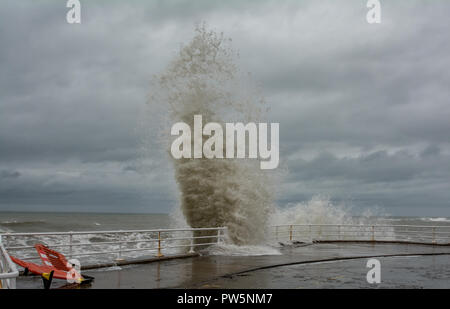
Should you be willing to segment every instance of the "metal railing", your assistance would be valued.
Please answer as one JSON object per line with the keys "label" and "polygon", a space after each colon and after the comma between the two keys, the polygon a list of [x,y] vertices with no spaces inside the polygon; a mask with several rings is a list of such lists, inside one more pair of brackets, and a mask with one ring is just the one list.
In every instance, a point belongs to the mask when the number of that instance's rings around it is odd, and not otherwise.
{"label": "metal railing", "polygon": [[24,260],[35,260],[39,259],[34,248],[34,244],[38,243],[42,243],[61,252],[68,258],[79,258],[97,256],[103,255],[102,261],[108,260],[108,257],[113,260],[123,260],[124,257],[131,258],[153,253],[157,257],[176,254],[181,249],[192,253],[196,247],[208,246],[222,242],[226,236],[226,227],[218,227],[216,228],[195,228],[173,229],[132,230],[60,232],[22,233],[10,233],[2,234],[4,241],[5,247],[13,254]]}
{"label": "metal railing", "polygon": [[19,273],[16,266],[12,261],[8,253],[3,245],[1,235],[0,238],[0,289],[16,289],[16,278],[18,277]]}
{"label": "metal railing", "polygon": [[432,244],[450,244],[450,226],[404,225],[356,225],[344,224],[340,225],[336,224],[294,224],[290,225],[278,225],[272,227],[274,233],[272,239],[278,241],[299,241],[306,242],[329,241],[355,241],[388,242],[402,242]]}

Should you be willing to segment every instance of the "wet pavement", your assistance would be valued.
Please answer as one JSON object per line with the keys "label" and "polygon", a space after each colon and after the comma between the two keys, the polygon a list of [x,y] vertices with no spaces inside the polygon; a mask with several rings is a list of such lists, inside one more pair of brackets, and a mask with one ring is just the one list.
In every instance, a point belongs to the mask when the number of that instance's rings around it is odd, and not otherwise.
{"label": "wet pavement", "polygon": [[229,277],[223,277],[212,280],[206,286],[213,288],[230,288],[237,289],[250,287],[255,288],[273,288],[277,289],[290,288],[300,289],[305,288],[311,289],[320,288],[418,288],[450,288],[450,255],[444,256],[387,257],[378,259],[381,264],[381,279],[379,284],[369,284],[365,278],[370,268],[366,268],[367,258],[344,261],[328,262],[313,264],[305,264],[279,267],[255,271]]}
{"label": "wet pavement", "polygon": [[[450,247],[397,244],[344,243],[326,244],[319,244],[287,246],[280,248],[281,255],[246,256],[203,256],[149,263],[145,264],[114,267],[82,271],[87,275],[95,277],[95,281],[84,288],[104,288],[108,289],[121,288],[450,288]],[[381,284],[368,284],[365,276],[369,270],[366,266],[368,257],[377,256],[381,263]],[[19,277],[17,284],[17,288],[43,288],[40,277]],[[68,287],[63,280],[54,280],[52,288]],[[331,260],[340,258],[349,260]],[[384,255],[396,255],[382,257]]]}

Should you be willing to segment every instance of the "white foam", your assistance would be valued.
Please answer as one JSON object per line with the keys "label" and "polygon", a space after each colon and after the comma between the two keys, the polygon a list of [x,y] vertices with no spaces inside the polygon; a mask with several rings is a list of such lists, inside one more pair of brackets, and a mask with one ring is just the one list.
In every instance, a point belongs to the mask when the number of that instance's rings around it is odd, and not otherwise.
{"label": "white foam", "polygon": [[271,225],[296,224],[338,224],[342,225],[347,224],[358,225],[367,224],[375,219],[373,215],[369,212],[365,212],[362,216],[354,217],[351,214],[351,208],[343,204],[333,204],[328,197],[318,195],[313,197],[310,201],[297,203],[292,203],[283,208],[277,208],[270,218]]}
{"label": "white foam", "polygon": [[450,219],[442,217],[436,218],[424,217],[426,218],[424,218],[419,219],[423,221],[436,222],[450,222]]}
{"label": "white foam", "polygon": [[[373,215],[372,211],[366,211],[358,216],[353,216],[351,208],[343,204],[335,204],[331,202],[329,198],[322,196],[315,196],[310,201],[286,205],[288,206],[284,208],[277,208],[270,218],[270,226],[282,225],[283,226],[279,231],[283,240],[288,234],[286,225],[331,225],[317,229],[313,229],[313,234],[310,233],[309,229],[299,229],[295,232],[296,236],[296,240],[307,242],[311,241],[311,237],[322,237],[321,234],[325,233],[336,233],[336,225],[352,225],[347,228],[347,237],[351,238],[350,234],[361,239],[370,238],[370,225],[380,225],[384,223],[384,218]],[[386,228],[380,235],[394,239],[395,233],[393,228]],[[269,229],[269,236],[274,234],[273,230]],[[381,210],[375,209],[379,212]]]}

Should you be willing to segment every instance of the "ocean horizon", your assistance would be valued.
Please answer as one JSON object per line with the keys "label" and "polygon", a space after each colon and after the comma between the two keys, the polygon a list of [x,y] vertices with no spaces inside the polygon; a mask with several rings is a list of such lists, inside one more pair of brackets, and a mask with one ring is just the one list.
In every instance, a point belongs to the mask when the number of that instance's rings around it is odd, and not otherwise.
{"label": "ocean horizon", "polygon": [[[130,229],[149,229],[178,228],[186,226],[180,226],[180,222],[172,214],[166,213],[115,213],[83,212],[30,212],[22,211],[18,212],[6,211],[0,211],[0,233],[27,232],[57,232],[80,231],[123,230]],[[450,217],[402,216],[372,216],[370,217],[365,217],[366,223],[393,225],[450,225]],[[349,215],[350,218],[358,219],[363,217],[355,215],[353,216]],[[344,224],[339,222],[328,222],[331,224]],[[292,223],[290,222],[283,222],[286,224]]]}

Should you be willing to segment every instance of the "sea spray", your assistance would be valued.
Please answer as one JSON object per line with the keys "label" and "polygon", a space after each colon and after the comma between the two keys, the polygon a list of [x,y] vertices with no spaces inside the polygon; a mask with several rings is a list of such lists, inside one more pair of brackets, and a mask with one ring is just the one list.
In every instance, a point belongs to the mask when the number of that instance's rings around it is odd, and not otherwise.
{"label": "sea spray", "polygon": [[[294,203],[290,203],[281,208],[277,207],[270,217],[269,222],[271,234],[276,236],[270,240],[277,242],[285,242],[289,240],[289,225],[296,225],[294,235],[295,240],[308,242],[317,239],[339,233],[340,229],[343,225],[340,240],[353,239],[364,239],[371,240],[372,232],[371,226],[376,225],[386,225],[385,218],[387,215],[381,208],[375,208],[356,211],[348,204],[343,202],[339,203],[333,203],[328,196],[321,195],[317,195],[312,197],[309,201]],[[395,233],[393,228],[386,227],[382,232],[378,232],[378,236],[388,237],[391,241],[395,239]]]}
{"label": "sea spray", "polygon": [[332,202],[328,196],[322,195],[314,195],[309,201],[293,203],[289,203],[282,208],[277,207],[270,217],[270,226],[291,224],[312,225],[371,225],[384,223],[383,218],[387,216],[383,209],[375,207],[368,209],[361,209],[358,211],[352,207],[348,202],[342,202],[338,203]]}
{"label": "sea spray", "polygon": [[[293,203],[289,203],[282,208],[277,207],[270,217],[270,224],[273,226],[279,225],[304,224],[320,225],[335,224],[364,224],[360,220],[356,220],[351,214],[350,208],[345,203],[336,204],[331,201],[329,197],[321,195],[317,195],[312,197],[309,201]],[[369,218],[365,217],[359,218],[364,221]]]}
{"label": "sea spray", "polygon": [[[192,127],[194,115],[202,115],[204,121],[224,123],[228,121],[241,122],[260,122],[264,114],[264,101],[245,76],[240,72],[235,63],[236,55],[230,47],[230,40],[225,39],[223,35],[210,30],[209,32],[204,25],[196,28],[196,34],[190,43],[182,48],[165,71],[155,78],[151,91],[150,106],[164,106],[167,112],[167,125],[182,121]],[[192,227],[228,227],[228,238],[234,245],[259,244],[264,240],[268,217],[272,204],[272,195],[269,172],[260,170],[258,160],[250,159],[175,159],[171,157],[173,162],[175,177],[179,189],[181,209],[187,223]],[[165,127],[165,140],[171,142],[170,129]],[[207,243],[215,240],[208,238],[199,238],[196,243]],[[197,232],[195,236],[210,236],[211,232],[205,233]],[[170,142],[163,145],[168,151]]]}

